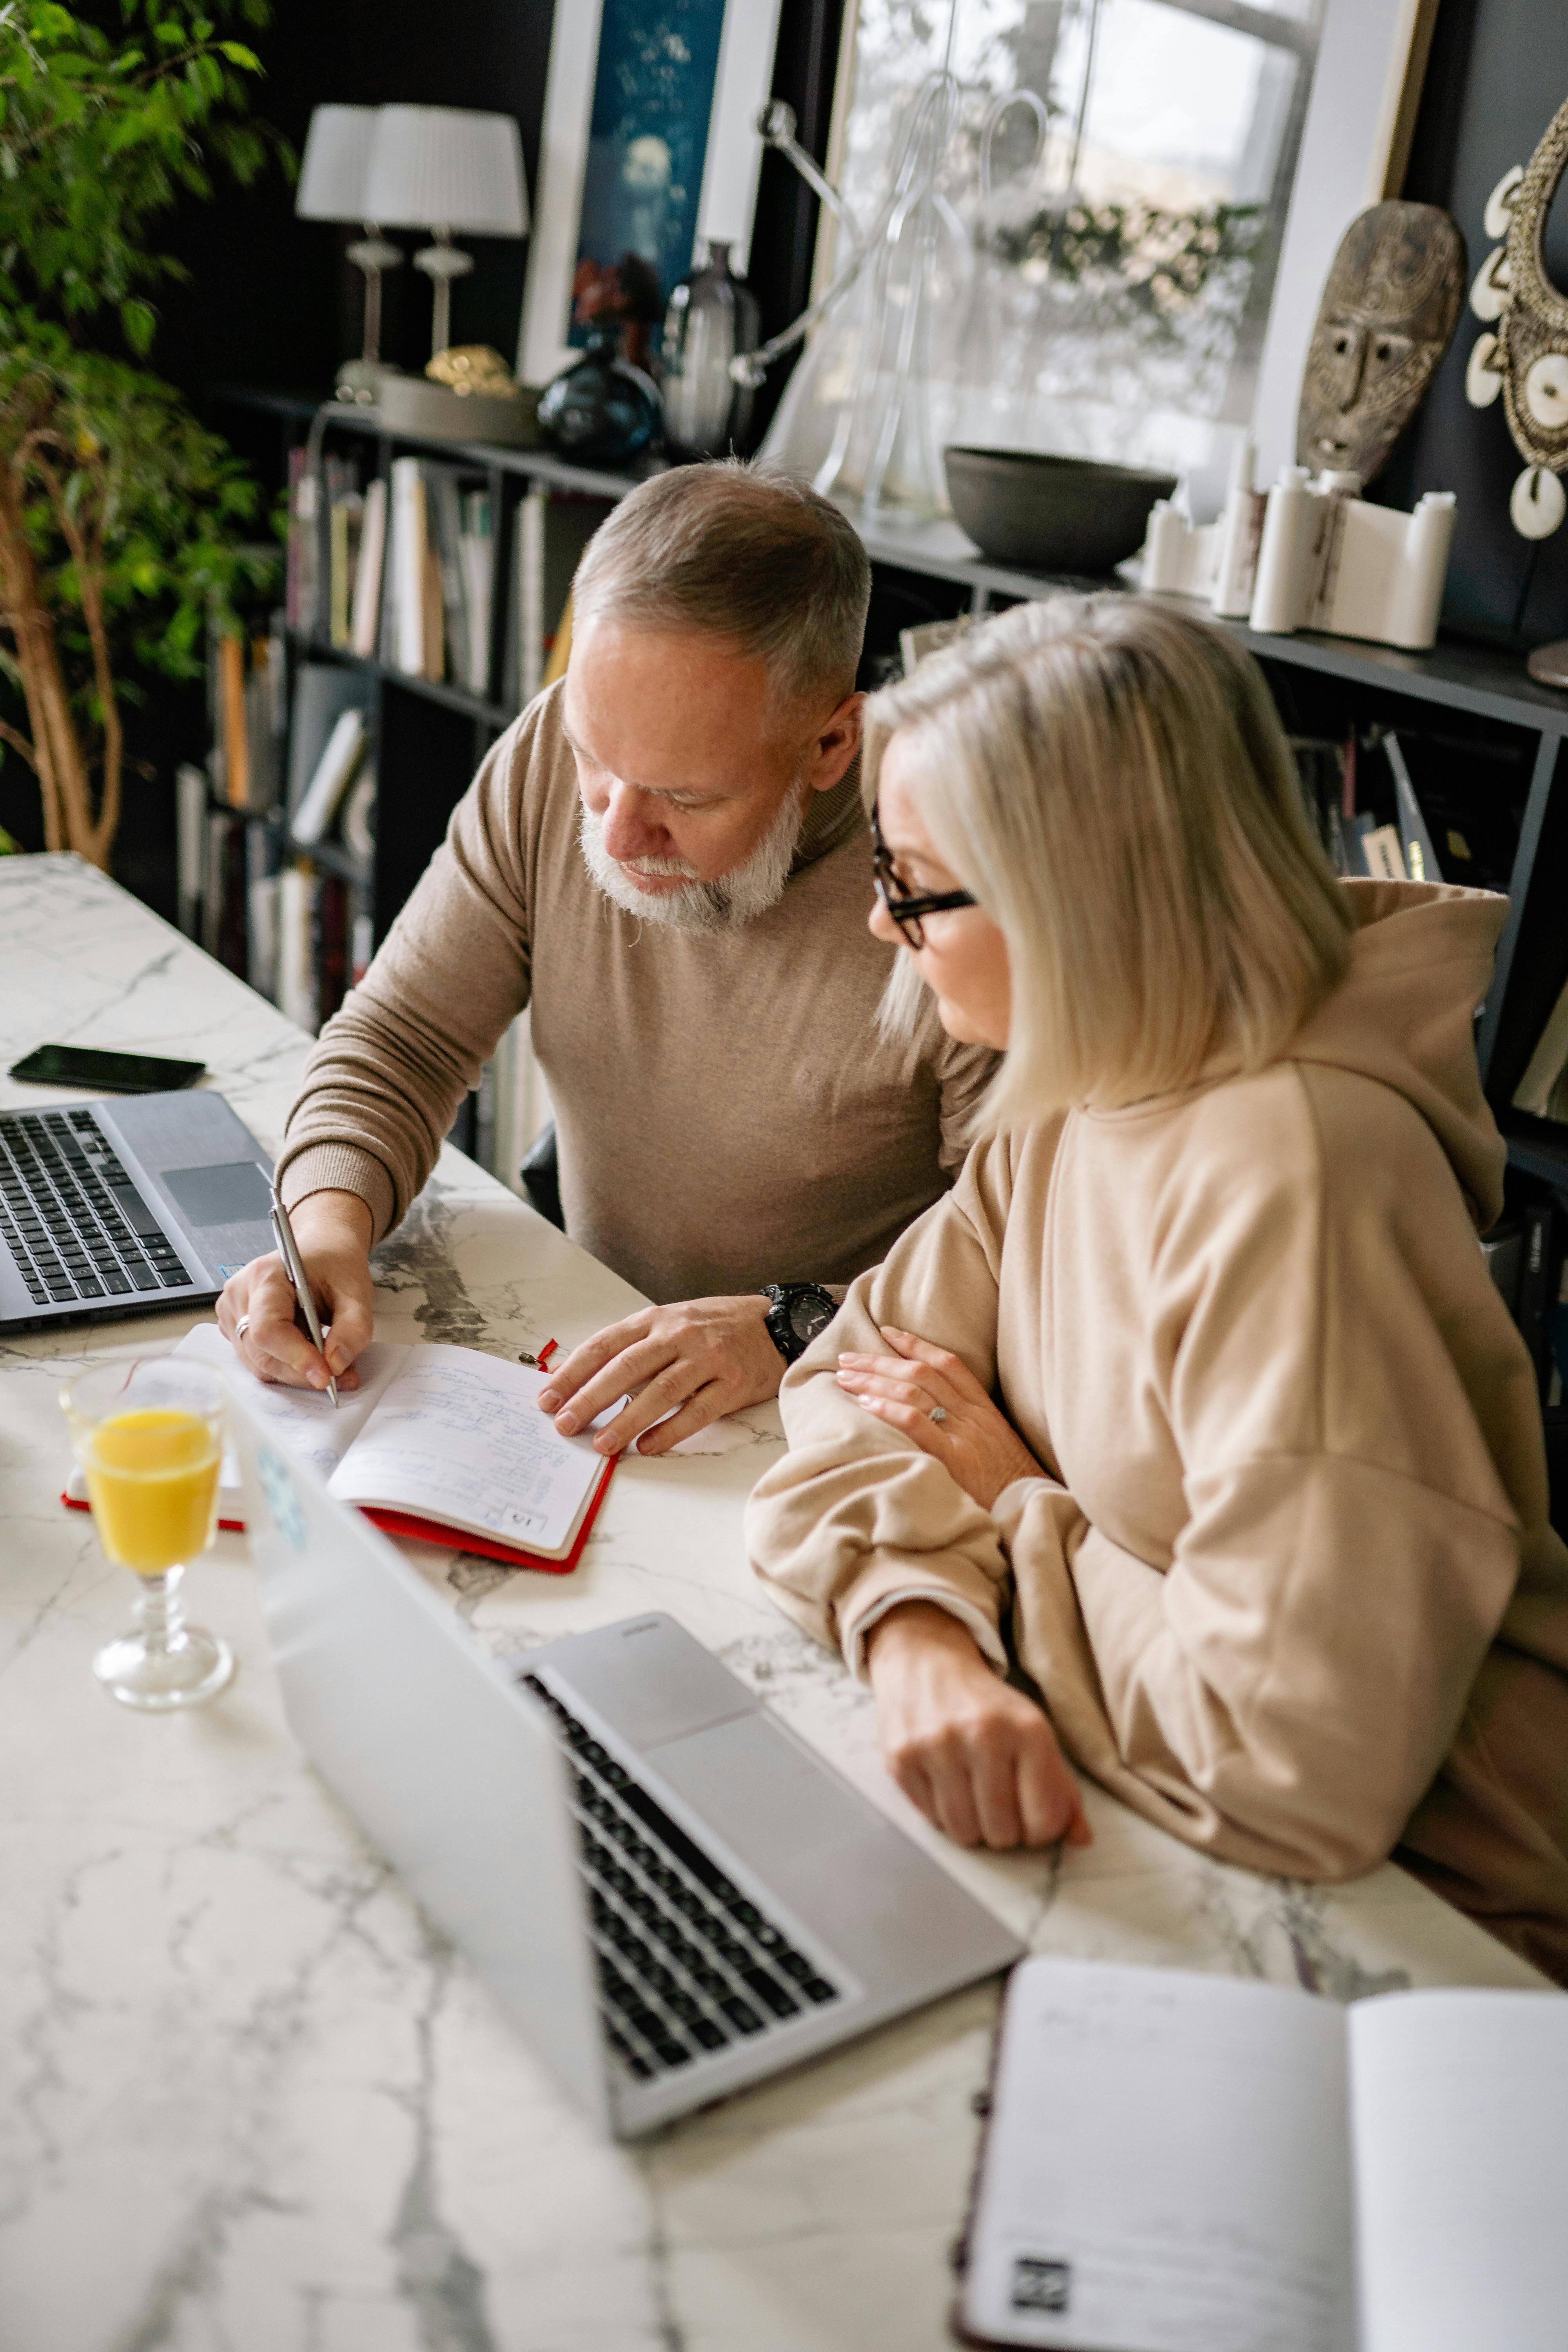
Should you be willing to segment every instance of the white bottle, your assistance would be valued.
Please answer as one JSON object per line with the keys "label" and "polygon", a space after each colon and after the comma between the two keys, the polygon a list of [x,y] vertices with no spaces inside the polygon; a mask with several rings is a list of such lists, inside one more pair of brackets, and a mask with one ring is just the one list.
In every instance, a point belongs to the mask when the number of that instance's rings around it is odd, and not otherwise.
{"label": "white bottle", "polygon": [[1310,488],[1308,468],[1288,464],[1268,494],[1258,555],[1256,585],[1250,618],[1252,628],[1264,634],[1291,634],[1300,625],[1308,563],[1318,523],[1317,500]]}
{"label": "white bottle", "polygon": [[1457,499],[1453,491],[1429,491],[1420,499],[1410,519],[1404,558],[1387,620],[1386,641],[1397,646],[1420,651],[1430,649],[1436,640],[1449,553],[1457,518]]}
{"label": "white bottle", "polygon": [[1255,489],[1256,443],[1249,433],[1237,446],[1226,501],[1219,527],[1219,551],[1211,608],[1220,617],[1247,618],[1253,604],[1266,501]]}
{"label": "white bottle", "polygon": [[1182,587],[1185,572],[1186,519],[1173,504],[1164,499],[1156,501],[1150,515],[1142,560],[1141,585],[1145,592],[1174,592]]}

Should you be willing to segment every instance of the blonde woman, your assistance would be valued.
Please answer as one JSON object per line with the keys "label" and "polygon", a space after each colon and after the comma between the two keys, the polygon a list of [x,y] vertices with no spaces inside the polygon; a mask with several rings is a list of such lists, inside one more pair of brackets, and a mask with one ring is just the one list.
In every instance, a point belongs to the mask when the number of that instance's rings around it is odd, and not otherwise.
{"label": "blonde woman", "polygon": [[[896,1025],[928,988],[952,1036],[1006,1048],[963,1178],[850,1292],[782,1390],[789,1453],[757,1487],[748,1523],[755,1567],[785,1610],[871,1680],[890,1767],[908,1794],[958,1842],[1000,1847],[1089,1837],[1074,1767],[1202,1851],[1266,1871],[1336,1880],[1398,1857],[1552,1973],[1568,1979],[1568,1553],[1551,1528],[1532,1369],[1476,1244],[1500,1207],[1504,1151],[1480,1091],[1472,1036],[1505,901],[1442,886],[1336,882],[1304,822],[1288,748],[1258,669],[1222,631],[1145,604],[1109,597],[1018,607],[870,703],[865,785],[879,829],[878,935],[904,948],[883,1017]],[[1007,1678],[1008,1634],[1040,1702]]]}

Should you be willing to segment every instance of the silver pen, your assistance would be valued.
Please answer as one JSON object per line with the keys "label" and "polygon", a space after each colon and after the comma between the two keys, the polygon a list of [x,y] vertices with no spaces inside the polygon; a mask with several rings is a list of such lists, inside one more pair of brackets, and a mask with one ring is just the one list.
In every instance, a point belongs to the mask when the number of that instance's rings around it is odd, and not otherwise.
{"label": "silver pen", "polygon": [[[283,1202],[274,1187],[270,1206],[270,1220],[279,1253],[289,1273],[310,1338],[324,1357],[324,1339],[312,1293]],[[337,1383],[329,1368],[327,1391],[336,1410],[339,1403]]]}

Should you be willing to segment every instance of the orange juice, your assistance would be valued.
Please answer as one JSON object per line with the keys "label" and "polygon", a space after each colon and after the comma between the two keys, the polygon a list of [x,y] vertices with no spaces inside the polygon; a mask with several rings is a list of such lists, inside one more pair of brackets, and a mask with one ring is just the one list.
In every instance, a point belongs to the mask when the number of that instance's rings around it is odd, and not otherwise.
{"label": "orange juice", "polygon": [[199,1557],[213,1538],[222,1446],[217,1432],[201,1416],[173,1408],[129,1410],[96,1424],[83,1463],[94,1521],[105,1553],[111,1559],[148,1577]]}

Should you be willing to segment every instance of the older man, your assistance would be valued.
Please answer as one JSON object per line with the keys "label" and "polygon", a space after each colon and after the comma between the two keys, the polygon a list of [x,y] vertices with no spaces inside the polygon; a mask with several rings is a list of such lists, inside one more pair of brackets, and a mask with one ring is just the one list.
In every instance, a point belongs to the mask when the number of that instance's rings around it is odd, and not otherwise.
{"label": "older man", "polygon": [[776,1393],[783,1370],[833,1311],[832,1286],[870,1265],[946,1185],[963,1158],[964,1121],[993,1057],[947,1040],[931,1011],[911,1043],[880,1037],[875,1015],[894,957],[866,930],[873,866],[856,776],[861,698],[853,690],[870,585],[865,551],[837,509],[795,484],[731,464],[668,472],[629,494],[595,536],[579,569],[569,672],[494,746],[364,980],[321,1034],[289,1121],[278,1171],[307,1268],[331,1323],[325,1361],[296,1328],[292,1295],[276,1257],[258,1259],[230,1281],[218,1319],[263,1377],[320,1387],[350,1366],[372,1334],[371,1247],[405,1214],[478,1069],[524,1005],[557,1120],[563,1213],[569,1234],[659,1303],[603,1331],[561,1365],[544,1402],[568,1434],[628,1391],[632,1400],[596,1443],[657,1452],[728,1411]]}

